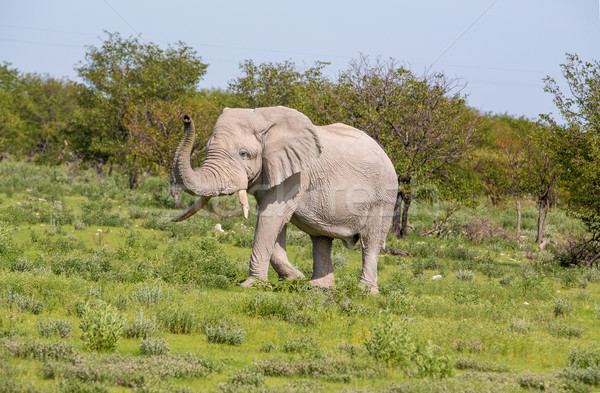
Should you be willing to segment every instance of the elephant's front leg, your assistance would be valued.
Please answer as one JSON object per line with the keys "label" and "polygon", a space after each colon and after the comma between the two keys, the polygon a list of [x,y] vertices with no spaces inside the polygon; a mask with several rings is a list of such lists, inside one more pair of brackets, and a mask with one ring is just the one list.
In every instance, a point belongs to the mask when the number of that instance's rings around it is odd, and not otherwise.
{"label": "elephant's front leg", "polygon": [[273,254],[278,236],[280,235],[284,227],[291,218],[293,211],[291,207],[285,204],[278,203],[268,204],[263,210],[259,204],[259,211],[252,251],[250,262],[249,277],[241,285],[244,287],[250,287],[256,279],[266,280],[268,276],[268,272],[269,262]]}

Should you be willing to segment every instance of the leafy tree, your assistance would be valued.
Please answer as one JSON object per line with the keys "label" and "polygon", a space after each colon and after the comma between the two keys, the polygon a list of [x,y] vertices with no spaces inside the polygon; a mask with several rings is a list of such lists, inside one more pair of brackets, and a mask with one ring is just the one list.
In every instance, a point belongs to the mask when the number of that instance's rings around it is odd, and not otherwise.
{"label": "leafy tree", "polygon": [[76,84],[70,81],[54,78],[47,75],[29,74],[22,74],[16,69],[11,69],[9,64],[5,63],[0,69],[0,149],[4,155],[9,154],[19,158],[26,157],[45,162],[59,162],[66,158],[68,150],[68,143],[66,139],[66,134],[75,113],[78,109],[77,98],[78,88]]}
{"label": "leafy tree", "polygon": [[251,60],[246,60],[239,65],[242,75],[229,82],[228,91],[235,96],[237,106],[252,108],[282,105],[299,110],[311,118],[315,123],[319,123],[319,114],[314,112],[307,95],[308,87],[324,81],[322,70],[329,63],[317,61],[314,66],[303,71],[299,70],[295,63],[289,60],[282,63],[265,62],[258,65]]}
{"label": "leafy tree", "polygon": [[[86,158],[99,160],[100,162],[113,161],[124,166],[130,174],[130,186],[135,187],[140,169],[135,150],[135,144],[131,144],[131,133],[123,121],[132,105],[141,105],[149,101],[160,101],[173,102],[196,92],[198,80],[206,73],[207,64],[203,63],[192,48],[181,42],[162,49],[155,44],[146,42],[138,38],[123,39],[118,33],[106,32],[108,37],[100,47],[89,46],[84,63],[79,65],[76,70],[85,83],[86,89],[81,96],[81,102],[86,111],[79,119],[78,127],[73,131],[79,136],[77,146],[81,154]],[[134,149],[133,151],[123,148],[127,146]]]}
{"label": "leafy tree", "polygon": [[524,135],[523,143],[524,149],[524,172],[526,175],[527,189],[535,198],[539,208],[536,242],[542,243],[547,214],[549,209],[551,200],[556,199],[556,191],[559,173],[558,167],[552,147],[552,142],[550,128],[534,124],[529,132]]}
{"label": "leafy tree", "polygon": [[18,109],[19,101],[25,96],[23,83],[18,70],[10,67],[10,63],[4,62],[0,67],[0,158],[6,158],[7,153],[15,153],[15,147],[26,145],[23,141],[23,131],[25,127],[24,121],[20,118]]}
{"label": "leafy tree", "polygon": [[545,90],[554,96],[554,102],[565,124],[559,124],[549,115],[543,116],[554,132],[551,140],[558,160],[562,167],[562,179],[568,195],[569,208],[585,222],[592,235],[589,244],[595,245],[596,254],[584,261],[590,264],[600,259],[600,189],[600,60],[584,61],[575,54],[566,54],[566,63],[561,65],[563,77],[569,88],[565,93],[559,86],[555,79],[549,76],[545,78]]}

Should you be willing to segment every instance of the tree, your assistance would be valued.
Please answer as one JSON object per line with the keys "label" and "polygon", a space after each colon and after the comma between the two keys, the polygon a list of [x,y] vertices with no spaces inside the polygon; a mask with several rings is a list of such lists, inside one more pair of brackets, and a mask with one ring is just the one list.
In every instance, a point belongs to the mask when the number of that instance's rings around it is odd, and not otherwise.
{"label": "tree", "polygon": [[524,135],[523,143],[525,159],[524,162],[524,171],[527,177],[527,182],[526,186],[528,190],[536,199],[539,209],[536,242],[542,243],[547,214],[550,206],[550,201],[556,198],[556,190],[559,172],[552,148],[552,143],[550,129],[541,125],[534,125],[530,131]]}
{"label": "tree", "polygon": [[146,42],[138,38],[123,39],[118,33],[105,32],[108,36],[100,47],[89,46],[83,63],[76,70],[85,83],[86,88],[81,97],[82,106],[87,110],[79,119],[79,126],[74,131],[78,136],[76,146],[85,158],[98,160],[100,164],[109,161],[124,165],[130,176],[130,186],[135,187],[140,169],[134,152],[123,148],[127,146],[135,146],[130,143],[131,134],[123,121],[131,105],[141,105],[148,101],[163,101],[171,103],[196,92],[198,80],[205,74],[207,66],[192,48],[181,42],[162,49],[155,44]]}
{"label": "tree", "polygon": [[563,169],[561,179],[568,193],[569,209],[582,219],[592,235],[587,245],[594,245],[595,253],[584,262],[591,264],[600,259],[600,98],[600,60],[583,61],[575,54],[566,54],[566,63],[561,65],[563,77],[568,86],[568,91],[564,92],[553,77],[545,77],[545,91],[553,95],[553,100],[565,124],[559,124],[548,114],[542,117],[553,130],[552,143],[558,161]]}
{"label": "tree", "polygon": [[418,76],[392,59],[385,61],[379,59],[372,65],[367,57],[363,56],[352,61],[348,70],[340,74],[336,83],[320,83],[313,90],[312,101],[317,111],[326,115],[333,121],[342,121],[366,132],[381,144],[390,157],[397,171],[399,186],[392,230],[397,237],[406,237],[408,226],[408,211],[416,189],[429,183],[442,189],[444,195],[468,196],[467,184],[455,181],[460,170],[457,164],[469,149],[476,135],[478,120],[477,114],[467,106],[458,80],[450,79],[439,73],[431,74],[427,72]]}

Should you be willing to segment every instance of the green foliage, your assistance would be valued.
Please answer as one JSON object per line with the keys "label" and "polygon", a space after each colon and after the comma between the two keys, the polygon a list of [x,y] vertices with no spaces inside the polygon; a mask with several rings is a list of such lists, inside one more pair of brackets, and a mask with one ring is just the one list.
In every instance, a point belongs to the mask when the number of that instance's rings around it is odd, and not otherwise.
{"label": "green foliage", "polygon": [[452,376],[454,369],[454,360],[448,355],[444,353],[441,348],[429,341],[426,345],[418,347],[413,359],[417,369],[417,375],[421,377],[438,378],[443,378]]}
{"label": "green foliage", "polygon": [[140,340],[140,355],[162,355],[167,353],[170,351],[169,346],[166,340],[162,337],[142,337]]}
{"label": "green foliage", "polygon": [[129,338],[147,338],[154,335],[158,329],[158,323],[156,317],[148,318],[145,317],[144,312],[142,308],[140,308],[139,312],[133,320],[133,321],[126,326],[125,331],[125,336]]}
{"label": "green foliage", "polygon": [[55,335],[65,338],[69,337],[73,329],[73,325],[70,320],[66,319],[56,318],[58,319],[40,319],[36,327],[41,337],[49,337]]}
{"label": "green foliage", "polygon": [[158,320],[167,331],[174,334],[190,334],[195,329],[196,321],[196,317],[190,310],[183,308],[164,308],[159,313]]}
{"label": "green foliage", "polygon": [[245,329],[239,327],[222,321],[215,325],[209,325],[205,326],[204,330],[207,337],[207,341],[211,343],[233,345],[240,345],[243,341],[246,334]]}
{"label": "green foliage", "polygon": [[264,375],[252,368],[244,367],[244,368],[237,370],[229,375],[228,382],[231,385],[239,387],[240,386],[249,385],[258,387],[264,385]]}
{"label": "green foliage", "polygon": [[81,338],[86,348],[95,351],[112,350],[120,339],[123,332],[124,326],[123,317],[115,310],[111,306],[99,307],[95,307],[89,304],[83,311],[80,323],[82,334]]}
{"label": "green foliage", "polygon": [[596,246],[596,253],[600,252],[600,200],[596,197],[600,192],[600,115],[598,109],[600,102],[600,61],[596,60],[588,61],[581,60],[577,54],[566,54],[566,63],[561,65],[562,73],[568,86],[568,90],[563,91],[554,78],[548,76],[545,80],[545,91],[553,95],[553,100],[565,123],[564,125],[559,124],[547,114],[544,118],[553,129],[554,134],[551,142],[562,169],[562,181],[568,193],[569,209],[585,222],[589,230],[593,235],[593,241]]}
{"label": "green foliage", "polygon": [[573,306],[570,300],[567,298],[563,296],[564,297],[555,298],[554,301],[554,315],[557,316],[565,316],[571,313]]}
{"label": "green foliage", "polygon": [[369,355],[376,359],[389,363],[396,363],[402,365],[408,363],[414,354],[415,348],[408,330],[408,321],[405,319],[400,319],[386,314],[382,314],[381,319],[373,328],[370,337],[365,340],[364,344]]}

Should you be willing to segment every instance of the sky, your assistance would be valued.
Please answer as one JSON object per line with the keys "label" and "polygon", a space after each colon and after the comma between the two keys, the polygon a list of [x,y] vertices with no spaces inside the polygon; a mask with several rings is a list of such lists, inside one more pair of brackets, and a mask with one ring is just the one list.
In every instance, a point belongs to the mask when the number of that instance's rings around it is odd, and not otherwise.
{"label": "sky", "polygon": [[240,75],[239,63],[249,58],[258,63],[292,61],[301,69],[309,68],[317,61],[331,62],[324,71],[332,78],[348,67],[349,62],[363,54],[372,58],[393,58],[420,74],[426,70],[439,71],[452,78],[459,78],[466,86],[463,91],[470,105],[484,112],[504,113],[536,119],[540,113],[557,113],[550,94],[544,92],[543,77],[553,76],[563,87],[560,64],[565,62],[565,53],[576,53],[584,60],[600,60],[600,0],[368,0],[304,0],[300,1],[240,0],[183,1],[179,0],[0,0],[0,59],[23,72],[47,73],[53,76],[79,80],[73,66],[85,60],[86,46],[99,46],[106,37],[105,31],[118,32],[125,37],[141,35],[144,40],[162,46],[181,41],[193,47],[209,66],[200,88],[227,88],[228,82]]}

